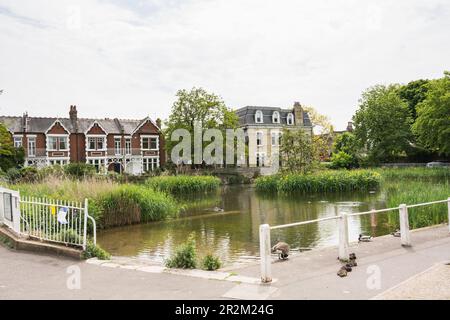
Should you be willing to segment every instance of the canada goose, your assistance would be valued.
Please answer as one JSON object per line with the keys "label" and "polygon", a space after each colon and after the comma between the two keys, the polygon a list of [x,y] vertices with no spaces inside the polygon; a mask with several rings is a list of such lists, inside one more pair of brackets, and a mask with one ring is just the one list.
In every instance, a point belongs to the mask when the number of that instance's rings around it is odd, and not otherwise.
{"label": "canada goose", "polygon": [[222,208],[216,207],[215,206],[213,210],[216,212],[222,212],[225,210]]}
{"label": "canada goose", "polygon": [[352,266],[348,263],[344,266],[347,272],[351,272],[352,270]]}
{"label": "canada goose", "polygon": [[391,233],[394,237],[400,237],[401,235],[400,231],[398,229],[397,228],[396,231]]}
{"label": "canada goose", "polygon": [[278,258],[281,260],[285,260],[288,258],[289,252],[290,249],[288,244],[284,242],[279,242],[273,246],[271,251],[273,252],[271,253],[278,253]]}
{"label": "canada goose", "polygon": [[373,237],[372,236],[364,235],[360,234],[358,238],[358,242],[369,242],[371,241]]}
{"label": "canada goose", "polygon": [[343,265],[337,273],[338,276],[341,277],[346,277],[347,275],[347,271],[345,267]]}

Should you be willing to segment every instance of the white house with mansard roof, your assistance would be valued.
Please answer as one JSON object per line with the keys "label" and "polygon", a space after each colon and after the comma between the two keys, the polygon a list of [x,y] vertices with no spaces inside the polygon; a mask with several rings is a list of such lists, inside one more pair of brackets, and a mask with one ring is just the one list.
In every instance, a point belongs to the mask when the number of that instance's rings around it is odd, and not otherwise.
{"label": "white house with mansard roof", "polygon": [[244,129],[248,151],[248,157],[247,162],[250,167],[271,167],[273,159],[278,159],[280,140],[283,129],[303,130],[312,135],[313,127],[308,114],[297,101],[291,109],[288,109],[276,107],[246,106],[235,111],[239,118],[240,127]]}

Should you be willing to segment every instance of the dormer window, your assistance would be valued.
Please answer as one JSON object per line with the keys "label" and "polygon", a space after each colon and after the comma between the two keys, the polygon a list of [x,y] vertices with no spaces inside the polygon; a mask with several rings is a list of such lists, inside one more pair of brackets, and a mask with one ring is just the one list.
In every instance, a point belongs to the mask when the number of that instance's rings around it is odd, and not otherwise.
{"label": "dormer window", "polygon": [[255,123],[263,123],[263,114],[261,110],[257,110],[259,111],[256,111],[255,116]]}
{"label": "dormer window", "polygon": [[278,111],[274,111],[276,112],[273,112],[272,117],[272,122],[275,123],[280,123],[280,115]]}
{"label": "dormer window", "polygon": [[294,123],[294,115],[291,113],[289,113],[287,117],[287,124],[289,125],[293,125]]}

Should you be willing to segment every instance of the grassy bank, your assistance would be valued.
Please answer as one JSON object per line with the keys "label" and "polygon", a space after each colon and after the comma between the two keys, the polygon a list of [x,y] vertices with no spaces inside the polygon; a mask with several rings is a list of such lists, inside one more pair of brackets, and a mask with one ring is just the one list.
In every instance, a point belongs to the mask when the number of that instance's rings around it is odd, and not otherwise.
{"label": "grassy bank", "polygon": [[195,176],[180,175],[176,176],[161,176],[150,178],[146,181],[146,185],[151,188],[157,190],[166,192],[172,194],[189,194],[201,192],[205,192],[217,190],[221,184],[221,180],[219,178],[211,176]]}
{"label": "grassy bank", "polygon": [[19,190],[23,195],[37,197],[46,197],[51,199],[55,199],[77,201],[83,201],[86,197],[89,201],[89,212],[96,220],[99,228],[106,228],[116,226],[145,222],[161,220],[176,216],[179,211],[180,207],[173,198],[165,193],[138,185],[122,184],[117,183],[110,180],[90,178],[79,181],[65,178],[53,177],[49,177],[42,182],[10,185],[9,188]]}
{"label": "grassy bank", "polygon": [[303,193],[326,192],[355,191],[353,190],[370,190],[378,188],[380,183],[381,178],[379,173],[369,170],[353,170],[349,171],[345,170],[337,171],[331,170],[329,171],[322,171],[306,175],[298,174],[282,174],[257,178],[255,182],[255,186],[258,191],[269,192],[281,192],[285,193],[298,192]]}
{"label": "grassy bank", "polygon": [[450,179],[450,168],[438,168],[416,167],[410,168],[383,168],[375,169],[375,171],[379,173],[385,180],[389,181],[397,179],[411,179],[418,180],[441,179]]}

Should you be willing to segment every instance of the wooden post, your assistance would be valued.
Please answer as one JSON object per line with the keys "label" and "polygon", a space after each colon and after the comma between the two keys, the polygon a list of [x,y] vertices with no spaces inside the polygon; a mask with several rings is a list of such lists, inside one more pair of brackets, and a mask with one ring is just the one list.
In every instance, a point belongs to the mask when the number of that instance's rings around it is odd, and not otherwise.
{"label": "wooden post", "polygon": [[348,260],[349,256],[348,241],[348,218],[346,213],[340,213],[339,224],[339,252],[338,256],[341,261],[344,261]]}
{"label": "wooden post", "polygon": [[268,224],[260,225],[259,233],[260,241],[260,247],[261,281],[264,283],[269,283],[272,281],[271,270],[271,256],[270,227]]}
{"label": "wooden post", "polygon": [[450,231],[450,197],[449,197],[447,202],[448,204],[448,223],[449,233]]}
{"label": "wooden post", "polygon": [[410,235],[409,225],[408,214],[408,210],[406,204],[401,204],[399,207],[399,213],[401,240],[401,245],[404,246],[411,246]]}

